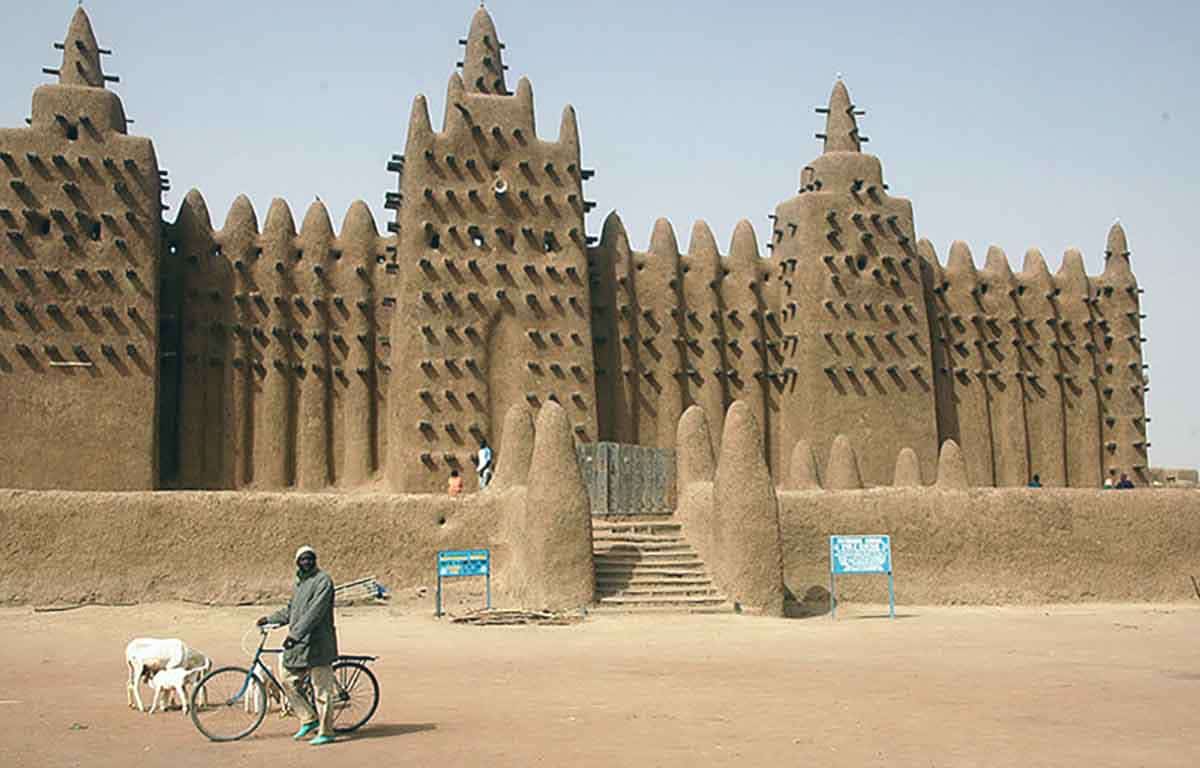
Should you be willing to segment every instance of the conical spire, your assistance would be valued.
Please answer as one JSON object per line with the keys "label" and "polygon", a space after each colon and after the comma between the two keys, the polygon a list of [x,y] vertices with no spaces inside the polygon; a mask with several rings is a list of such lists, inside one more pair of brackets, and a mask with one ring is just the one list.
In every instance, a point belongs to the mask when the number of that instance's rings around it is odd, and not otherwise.
{"label": "conical spire", "polygon": [[1125,232],[1119,221],[1113,224],[1108,233],[1105,255],[1104,276],[1111,278],[1131,278],[1132,274],[1129,259],[1130,253]]}
{"label": "conical spire", "polygon": [[940,488],[963,489],[969,488],[965,460],[957,443],[952,440],[948,440],[943,443],[940,453],[937,470],[936,486]]}
{"label": "conical spire", "polygon": [[893,487],[919,487],[923,485],[918,457],[913,449],[906,447],[899,452],[894,471]]}
{"label": "conical spire", "polygon": [[601,248],[616,248],[618,242],[623,242],[627,250],[628,246],[628,236],[624,225],[618,213],[614,210],[607,215],[604,221],[601,233],[600,244]]}
{"label": "conical spire", "polygon": [[417,94],[413,101],[407,137],[407,145],[414,148],[426,146],[432,140],[433,132],[426,97],[422,94]]}
{"label": "conical spire", "polygon": [[469,127],[472,120],[470,113],[465,104],[465,97],[466,89],[463,80],[456,71],[449,77],[447,85],[446,98],[442,127],[443,132],[447,132],[451,130],[452,121],[457,120]]}
{"label": "conical spire", "polygon": [[689,239],[688,255],[696,262],[700,264],[709,263],[718,263],[719,257],[719,250],[713,233],[708,223],[704,219],[699,219],[694,222]]}
{"label": "conical spire", "polygon": [[378,236],[378,230],[372,213],[368,205],[361,200],[355,200],[349,208],[343,220],[342,227],[342,237],[367,240],[372,239]]}
{"label": "conical spire", "polygon": [[758,258],[759,254],[756,236],[753,226],[747,219],[738,220],[735,226],[731,242],[729,256],[731,263],[744,263],[753,265]]}
{"label": "conical spire", "polygon": [[1129,256],[1129,250],[1126,235],[1122,225],[1117,220],[1110,228],[1107,239],[1106,251],[1106,255],[1110,257],[1115,255],[1120,256]]}
{"label": "conical spire", "polygon": [[180,206],[175,225],[178,230],[190,234],[211,237],[212,229],[211,220],[206,202],[201,193],[193,187],[185,196]]}
{"label": "conical spire", "polygon": [[860,152],[861,146],[855,115],[855,110],[844,82],[839,78],[834,85],[826,112],[826,126],[824,134],[824,153],[839,152]]}
{"label": "conical spire", "polygon": [[968,245],[961,241],[955,241],[951,246],[945,271],[950,278],[964,278],[975,279],[976,270],[972,256]]}
{"label": "conical spire", "polygon": [[472,92],[498,94],[507,94],[501,51],[503,47],[499,40],[493,20],[482,4],[472,20],[466,43],[466,49],[463,60],[463,79],[468,90]]}
{"label": "conical spire", "polygon": [[1006,253],[998,246],[993,245],[988,248],[986,255],[984,271],[988,273],[994,279],[999,279],[1003,281],[1011,280],[1013,276],[1010,264]]}
{"label": "conical spire", "polygon": [[[300,233],[301,238],[312,244],[332,242],[334,236],[332,223],[327,209],[322,201],[316,200],[310,204],[302,221]],[[314,254],[318,259],[323,257],[327,254]]]}
{"label": "conical spire", "polygon": [[651,252],[659,256],[677,256],[679,253],[676,235],[670,221],[665,218],[658,218],[655,223],[652,233],[650,247]]}
{"label": "conical spire", "polygon": [[90,20],[81,5],[76,9],[69,26],[63,46],[63,60],[59,75],[60,84],[103,88],[105,80],[100,62],[100,50],[95,37]]}
{"label": "conical spire", "polygon": [[296,233],[293,215],[286,201],[280,198],[275,198],[271,201],[263,227],[264,238],[287,239],[293,238]]}
{"label": "conical spire", "polygon": [[680,490],[695,482],[713,482],[716,471],[716,462],[712,448],[712,441],[707,419],[703,409],[696,405],[692,405],[683,413],[678,424],[676,444],[677,485]]}
{"label": "conical spire", "polygon": [[1083,256],[1080,250],[1075,248],[1070,248],[1065,252],[1059,269],[1055,275],[1056,282],[1068,296],[1087,296],[1090,291],[1090,282],[1087,275]]}
{"label": "conical spire", "polygon": [[573,107],[568,104],[563,108],[558,138],[558,144],[568,147],[573,157],[578,157],[580,149],[580,141],[576,113]]}
{"label": "conical spire", "polygon": [[1053,286],[1053,278],[1046,263],[1043,255],[1039,249],[1031,248],[1026,251],[1021,272],[1021,276],[1024,280],[1032,282],[1045,288]]}
{"label": "conical spire", "polygon": [[794,448],[791,459],[790,468],[786,489],[791,490],[803,490],[820,489],[821,485],[815,456],[808,442],[800,439]]}
{"label": "conical spire", "polygon": [[862,489],[863,485],[857,459],[856,453],[849,438],[842,434],[838,434],[835,438],[832,445],[826,470],[823,476],[827,488],[833,490]]}

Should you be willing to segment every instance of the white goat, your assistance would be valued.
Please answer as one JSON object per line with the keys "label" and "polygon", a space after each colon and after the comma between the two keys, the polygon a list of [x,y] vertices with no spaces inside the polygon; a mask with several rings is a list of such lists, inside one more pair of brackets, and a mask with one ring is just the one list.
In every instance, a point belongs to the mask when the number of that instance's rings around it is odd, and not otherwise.
{"label": "white goat", "polygon": [[[163,702],[162,711],[170,706],[172,696],[177,696],[184,714],[189,713],[190,699],[188,692],[188,687],[200,679],[208,670],[211,664],[206,658],[204,663],[197,667],[178,667],[156,671],[150,681],[154,691],[154,697],[148,714],[153,714],[159,707],[160,700]],[[204,702],[198,702],[202,707]]]}
{"label": "white goat", "polygon": [[143,683],[149,683],[154,673],[162,670],[203,666],[207,662],[207,658],[189,648],[181,639],[134,638],[126,647],[125,656],[129,676],[127,682],[127,700],[130,707],[136,706],[139,711],[146,711],[138,690]]}

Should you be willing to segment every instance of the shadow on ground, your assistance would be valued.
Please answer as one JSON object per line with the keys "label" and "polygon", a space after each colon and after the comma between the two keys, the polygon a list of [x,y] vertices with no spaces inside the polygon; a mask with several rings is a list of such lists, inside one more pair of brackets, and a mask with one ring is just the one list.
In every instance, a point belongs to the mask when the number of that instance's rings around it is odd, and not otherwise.
{"label": "shadow on ground", "polygon": [[436,730],[438,725],[434,723],[384,723],[377,725],[367,724],[359,731],[339,737],[348,741],[352,741],[400,736],[420,732]]}

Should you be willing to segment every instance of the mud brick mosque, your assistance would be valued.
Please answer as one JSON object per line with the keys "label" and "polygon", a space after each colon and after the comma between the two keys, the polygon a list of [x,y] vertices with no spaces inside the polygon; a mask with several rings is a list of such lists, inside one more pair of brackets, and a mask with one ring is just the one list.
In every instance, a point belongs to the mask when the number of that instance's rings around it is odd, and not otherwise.
{"label": "mud brick mosque", "polygon": [[764,457],[776,483],[829,462],[848,442],[865,485],[891,485],[899,458],[917,478],[932,483],[943,443],[958,444],[971,486],[1022,486],[1036,473],[1047,486],[1095,487],[1123,473],[1140,485],[1149,481],[1139,293],[1122,227],[1108,232],[1103,274],[1088,276],[1080,252],[1069,250],[1054,273],[1037,250],[1027,251],[1017,272],[1000,249],[990,248],[980,269],[963,243],[953,244],[944,263],[915,229],[912,204],[888,190],[879,159],[862,151],[857,109],[840,79],[823,108],[822,152],[800,170],[801,188],[774,209],[771,239],[761,248],[748,221],[740,222],[724,255],[704,222],[694,224],[684,254],[669,221],[656,223],[646,251],[635,250],[616,212],[608,216],[597,239],[587,233],[588,198],[576,114],[568,105],[553,140],[537,135],[531,81],[507,82],[503,43],[485,9],[471,20],[460,70],[449,77],[446,113],[436,131],[423,96],[414,98],[404,153],[387,164],[399,179],[385,201],[396,216],[381,233],[366,204],[356,201],[337,230],[318,201],[297,220],[284,201],[274,200],[262,220],[243,196],[216,227],[199,192],[189,191],[173,221],[163,220],[168,181],[149,138],[133,137],[87,15],[79,8],[71,21],[52,82],[35,89],[28,126],[0,130],[0,486],[89,490],[351,488],[378,483],[397,492],[440,491],[451,468],[473,478],[469,458],[485,436],[504,462],[502,423],[513,405],[561,404],[578,443],[605,441],[672,449],[684,409],[700,406],[716,443],[730,404],[743,400],[761,431]]}

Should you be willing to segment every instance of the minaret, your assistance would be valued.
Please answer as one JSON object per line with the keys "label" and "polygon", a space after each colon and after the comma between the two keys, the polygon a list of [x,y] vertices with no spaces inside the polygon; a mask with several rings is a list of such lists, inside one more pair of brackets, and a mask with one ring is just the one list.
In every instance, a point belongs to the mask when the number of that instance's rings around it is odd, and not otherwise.
{"label": "minaret", "polygon": [[[85,10],[76,8],[63,43],[61,66],[42,70],[57,79],[34,90],[29,128],[0,129],[0,270],[26,278],[15,279],[5,300],[14,328],[0,344],[0,353],[12,366],[0,379],[0,402],[15,405],[1,410],[0,487],[96,490],[147,490],[159,486],[160,438],[160,337],[178,339],[175,311],[159,321],[163,230],[161,196],[165,183],[149,139],[126,136],[127,122],[120,98],[104,86],[117,79],[103,74],[100,48]],[[162,367],[176,366],[179,358],[171,357]]]}
{"label": "minaret", "polygon": [[907,446],[916,451],[924,476],[934,477],[938,449],[929,326],[910,202],[888,195],[879,159],[864,153],[856,119],[860,114],[841,79],[834,84],[827,106],[816,109],[826,117],[822,154],[806,166],[800,193],[776,207],[773,248],[779,270],[777,279],[785,357],[769,380],[780,396],[780,456],[789,456],[798,441],[807,441],[823,466],[835,437],[844,433],[859,450],[865,483],[890,484],[897,454]]}
{"label": "minaret", "polygon": [[387,475],[393,490],[440,491],[455,468],[471,483],[475,475],[470,462],[483,438],[494,448],[497,462],[505,461],[501,425],[508,410],[517,404],[535,409],[554,399],[564,408],[578,441],[598,439],[590,289],[584,214],[593,206],[583,198],[577,119],[571,106],[564,108],[557,141],[539,138],[535,129],[532,85],[523,77],[511,95],[506,89],[495,24],[482,8],[472,18],[462,70],[449,78],[442,129],[434,131],[423,95],[414,100],[404,158],[393,158],[394,167],[402,171],[399,194],[388,197],[397,209],[397,261],[401,279],[390,335],[392,370],[389,378]]}
{"label": "minaret", "polygon": [[1130,253],[1124,228],[1119,222],[1112,224],[1107,238],[1104,272],[1093,280],[1093,306],[1098,332],[1100,399],[1104,473],[1116,482],[1123,473],[1137,485],[1149,485],[1145,400],[1146,380],[1142,349],[1140,298],[1141,291],[1130,266]]}

